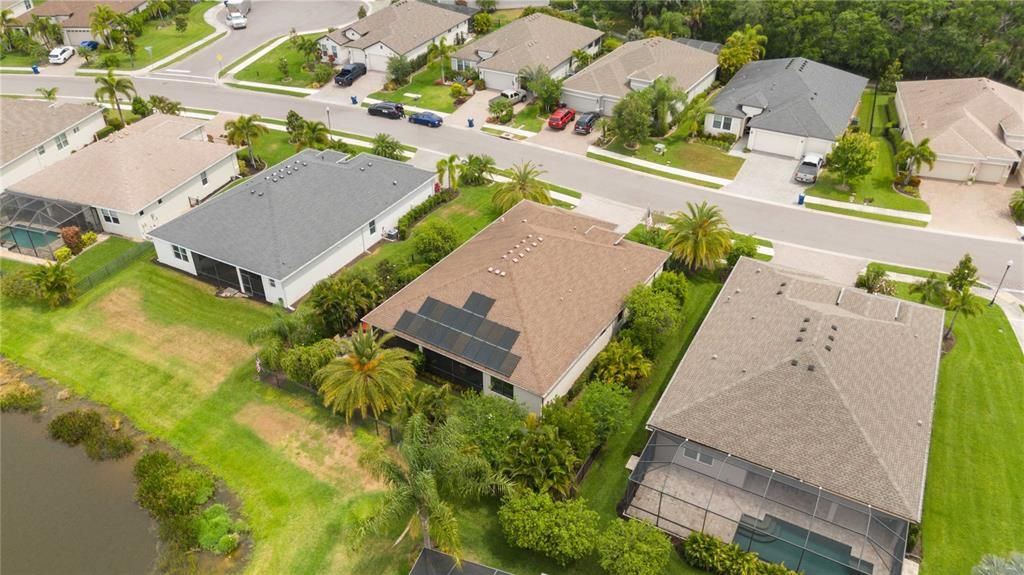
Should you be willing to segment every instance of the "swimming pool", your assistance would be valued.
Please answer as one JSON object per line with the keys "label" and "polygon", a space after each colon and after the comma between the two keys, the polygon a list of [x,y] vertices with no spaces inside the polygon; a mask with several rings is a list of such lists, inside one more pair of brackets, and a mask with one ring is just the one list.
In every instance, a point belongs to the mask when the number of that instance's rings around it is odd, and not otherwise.
{"label": "swimming pool", "polygon": [[872,564],[852,556],[852,550],[850,546],[767,514],[762,521],[744,514],[732,541],[739,544],[743,549],[756,552],[763,561],[774,563],[784,563],[789,569],[802,571],[808,575],[848,575],[871,574],[873,570]]}
{"label": "swimming pool", "polygon": [[11,241],[17,243],[18,247],[29,248],[43,248],[54,242],[60,238],[60,234],[52,231],[20,227],[6,227],[0,233],[0,237],[4,242]]}

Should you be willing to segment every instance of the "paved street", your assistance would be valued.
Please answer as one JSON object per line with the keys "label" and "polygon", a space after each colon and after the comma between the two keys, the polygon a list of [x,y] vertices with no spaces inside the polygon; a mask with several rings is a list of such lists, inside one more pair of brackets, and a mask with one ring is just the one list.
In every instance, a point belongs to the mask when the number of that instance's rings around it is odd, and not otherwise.
{"label": "paved street", "polygon": [[[523,142],[508,142],[482,133],[450,125],[434,129],[367,116],[364,109],[346,105],[331,106],[333,128],[368,134],[386,130],[405,143],[429,150],[466,155],[471,153],[492,155],[501,166],[531,160],[546,170],[545,180],[638,207],[668,212],[684,209],[686,201],[708,201],[720,206],[734,229],[776,240],[867,259],[940,270],[950,269],[965,251],[973,254],[983,281],[996,284],[1008,259],[1017,262],[1006,281],[1011,289],[1024,289],[1024,245],[1020,241],[992,239],[882,223],[805,210],[720,191],[699,188],[599,162]],[[134,82],[141,95],[160,94],[183,102],[186,106],[284,118],[290,108],[307,117],[325,120],[325,103],[286,96],[230,89],[209,84],[139,78]],[[38,86],[60,86],[60,95],[91,98],[95,88],[92,78],[61,78],[6,75],[0,78],[0,91],[10,94],[33,94]]]}

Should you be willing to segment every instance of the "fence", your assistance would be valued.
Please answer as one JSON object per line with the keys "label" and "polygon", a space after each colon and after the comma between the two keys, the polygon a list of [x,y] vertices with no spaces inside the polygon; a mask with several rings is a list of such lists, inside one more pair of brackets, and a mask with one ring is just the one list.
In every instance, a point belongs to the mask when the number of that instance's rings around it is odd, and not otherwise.
{"label": "fence", "polygon": [[94,287],[110,276],[123,269],[143,255],[152,251],[152,244],[145,242],[136,245],[107,264],[81,279],[75,285],[76,291],[81,294]]}

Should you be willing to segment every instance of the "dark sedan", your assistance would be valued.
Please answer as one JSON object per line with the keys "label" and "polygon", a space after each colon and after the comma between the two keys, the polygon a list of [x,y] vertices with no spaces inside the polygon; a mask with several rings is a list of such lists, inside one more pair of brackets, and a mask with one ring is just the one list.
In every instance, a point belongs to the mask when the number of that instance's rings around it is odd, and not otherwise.
{"label": "dark sedan", "polygon": [[441,126],[444,120],[438,115],[431,112],[419,112],[409,116],[408,121],[415,124],[425,125],[431,127],[436,128]]}
{"label": "dark sedan", "polygon": [[400,119],[405,116],[403,104],[391,102],[379,102],[373,104],[368,107],[368,114],[372,116],[379,116],[394,119]]}

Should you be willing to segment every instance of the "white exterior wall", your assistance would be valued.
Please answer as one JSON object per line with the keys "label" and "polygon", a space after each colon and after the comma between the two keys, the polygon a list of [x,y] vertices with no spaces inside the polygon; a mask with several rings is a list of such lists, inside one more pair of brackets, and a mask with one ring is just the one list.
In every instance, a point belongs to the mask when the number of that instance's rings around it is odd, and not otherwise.
{"label": "white exterior wall", "polygon": [[835,141],[824,140],[816,138],[807,138],[805,143],[804,154],[811,153],[816,153],[824,156],[831,152],[835,145]]}
{"label": "white exterior wall", "polygon": [[238,175],[238,164],[235,154],[230,154],[205,170],[207,175],[208,184],[202,185],[201,174],[197,174],[184,183],[144,208],[141,216],[137,216],[137,231],[132,237],[141,237],[150,231],[178,217],[191,209],[189,198],[203,199],[230,181],[234,176]]}
{"label": "white exterior wall", "polygon": [[618,321],[615,317],[591,344],[584,353],[580,355],[577,359],[561,377],[555,385],[544,398],[544,403],[549,402],[567,393],[589,365],[608,344],[618,328]]}
{"label": "white exterior wall", "polygon": [[187,250],[188,256],[188,263],[174,257],[172,249],[172,244],[161,239],[156,238],[152,238],[152,242],[156,250],[158,262],[195,276],[196,272],[193,259],[192,252]]}
{"label": "white exterior wall", "polygon": [[12,1],[8,1],[3,4],[3,8],[11,10],[11,17],[15,18],[23,14],[35,6],[31,0],[16,0]]}
{"label": "white exterior wall", "polygon": [[[86,118],[43,142],[36,144],[44,147],[45,151],[44,155],[39,155],[37,149],[32,149],[0,168],[0,191],[13,184],[36,173],[60,160],[69,157],[73,151],[80,149],[93,141],[96,132],[103,128],[105,124],[101,110],[97,108],[97,113]],[[69,144],[60,150],[57,149],[56,139],[60,134],[64,134]]]}
{"label": "white exterior wall", "polygon": [[325,62],[329,62],[328,54],[335,56],[334,63],[339,65],[347,63],[349,58],[349,50],[328,37],[326,36],[320,38],[318,42],[321,52],[321,60]]}
{"label": "white exterior wall", "polygon": [[975,178],[977,182],[998,183],[1002,183],[1006,181],[1009,175],[1011,165],[998,163],[993,161],[988,162],[981,162],[977,168]]}
{"label": "white exterior wall", "polygon": [[[351,59],[352,62],[361,62],[366,64],[368,70],[377,71],[386,71],[388,60],[397,54],[387,46],[379,42],[362,50],[355,48],[350,49]],[[358,56],[355,55],[361,52],[362,54]]]}
{"label": "white exterior wall", "polygon": [[711,71],[707,75],[692,86],[687,89],[688,102],[696,96],[708,90],[714,82],[718,68],[716,67]]}
{"label": "white exterior wall", "polygon": [[742,118],[732,117],[731,129],[727,130],[714,128],[713,124],[715,113],[711,113],[706,115],[704,123],[704,132],[711,134],[716,134],[731,133],[737,136],[738,139],[741,135],[745,119]]}

